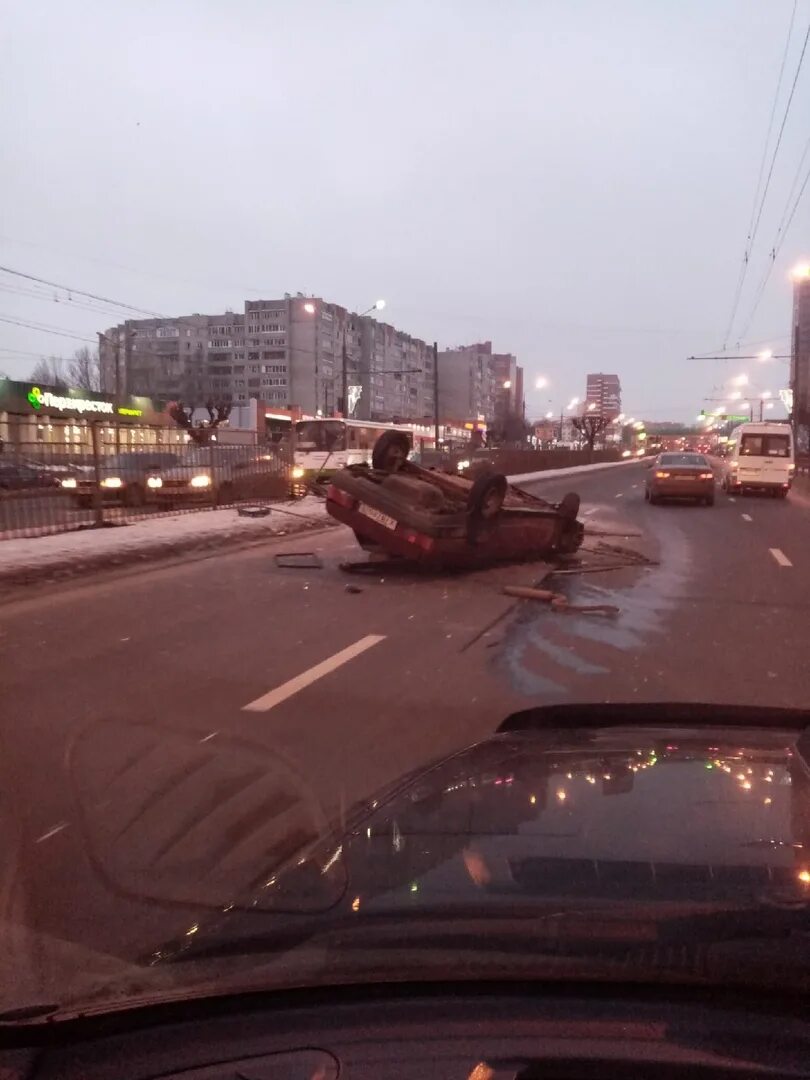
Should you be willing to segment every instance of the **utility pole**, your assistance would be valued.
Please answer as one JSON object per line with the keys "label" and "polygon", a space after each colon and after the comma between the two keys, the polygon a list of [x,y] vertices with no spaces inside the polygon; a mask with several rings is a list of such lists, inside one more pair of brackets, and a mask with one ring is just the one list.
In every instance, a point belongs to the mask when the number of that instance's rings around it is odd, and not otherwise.
{"label": "utility pole", "polygon": [[439,433],[440,429],[439,414],[439,387],[438,364],[438,349],[437,342],[433,342],[433,378],[434,400],[434,440],[436,453],[439,451]]}
{"label": "utility pole", "polygon": [[340,405],[340,412],[344,419],[348,419],[347,404],[347,355],[346,332],[346,321],[344,320],[342,340],[342,387]]}

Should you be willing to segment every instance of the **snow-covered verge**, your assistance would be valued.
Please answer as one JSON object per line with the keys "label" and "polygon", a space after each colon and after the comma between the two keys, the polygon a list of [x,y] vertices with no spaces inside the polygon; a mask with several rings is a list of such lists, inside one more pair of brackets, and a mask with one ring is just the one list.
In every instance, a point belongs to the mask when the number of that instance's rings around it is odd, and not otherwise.
{"label": "snow-covered verge", "polygon": [[33,539],[6,540],[0,543],[0,589],[45,579],[52,580],[77,576],[92,570],[116,567],[193,551],[242,546],[285,535],[336,524],[327,514],[324,499],[309,495],[303,499],[271,504],[268,516],[252,518],[240,515],[237,508],[203,511],[176,516],[147,518],[132,524],[56,534]]}

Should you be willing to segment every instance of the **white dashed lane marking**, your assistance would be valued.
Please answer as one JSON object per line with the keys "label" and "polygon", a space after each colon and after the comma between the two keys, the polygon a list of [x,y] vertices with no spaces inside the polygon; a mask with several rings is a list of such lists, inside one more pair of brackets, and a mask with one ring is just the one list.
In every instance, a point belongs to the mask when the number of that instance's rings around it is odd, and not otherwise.
{"label": "white dashed lane marking", "polygon": [[742,513],[741,516],[743,520],[750,522],[752,521],[752,517],[746,513]]}
{"label": "white dashed lane marking", "polygon": [[623,497],[623,493],[620,492],[615,495],[615,498],[618,498]]}
{"label": "white dashed lane marking", "polygon": [[385,639],[384,635],[370,634],[304,672],[244,706],[243,711],[259,712],[269,710],[338,668]]}
{"label": "white dashed lane marking", "polygon": [[52,837],[65,829],[69,826],[69,822],[61,822],[48,830],[36,839],[35,843],[40,843]]}
{"label": "white dashed lane marking", "polygon": [[777,548],[769,549],[770,553],[779,565],[785,567],[791,567],[793,564],[781,550]]}

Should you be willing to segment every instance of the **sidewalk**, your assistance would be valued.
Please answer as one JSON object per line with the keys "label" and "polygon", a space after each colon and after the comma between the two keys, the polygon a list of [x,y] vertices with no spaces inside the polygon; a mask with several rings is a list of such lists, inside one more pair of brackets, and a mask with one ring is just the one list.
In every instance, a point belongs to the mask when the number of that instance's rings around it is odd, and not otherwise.
{"label": "sidewalk", "polygon": [[311,495],[301,499],[271,505],[269,516],[254,518],[240,516],[236,508],[194,512],[169,517],[147,518],[136,523],[101,529],[80,530],[30,539],[0,541],[0,591],[42,580],[54,581],[75,577],[91,571],[129,565],[184,553],[246,546],[277,536],[288,535],[337,524],[327,515],[324,500]]}

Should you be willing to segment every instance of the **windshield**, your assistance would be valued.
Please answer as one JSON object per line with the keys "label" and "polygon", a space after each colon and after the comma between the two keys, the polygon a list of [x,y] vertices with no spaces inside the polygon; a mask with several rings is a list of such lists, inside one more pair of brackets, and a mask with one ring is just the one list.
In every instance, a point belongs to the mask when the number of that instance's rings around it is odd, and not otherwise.
{"label": "windshield", "polygon": [[697,454],[661,454],[659,461],[661,465],[674,466],[689,466],[694,467],[709,468],[710,464],[705,456]]}
{"label": "windshield", "polygon": [[810,0],[688,2],[328,3],[31,4],[5,4],[0,59],[11,107],[0,111],[0,138],[9,167],[0,176],[0,712],[0,989],[7,1022],[125,1008],[151,997],[416,979],[530,979],[540,995],[557,979],[625,985],[743,987],[770,1008],[774,988],[795,992],[810,980],[810,778],[806,730],[810,721],[810,43]]}
{"label": "windshield", "polygon": [[346,428],[344,424],[338,421],[303,421],[296,424],[297,440],[299,449],[303,451],[311,450],[328,451],[345,450],[345,442]]}

